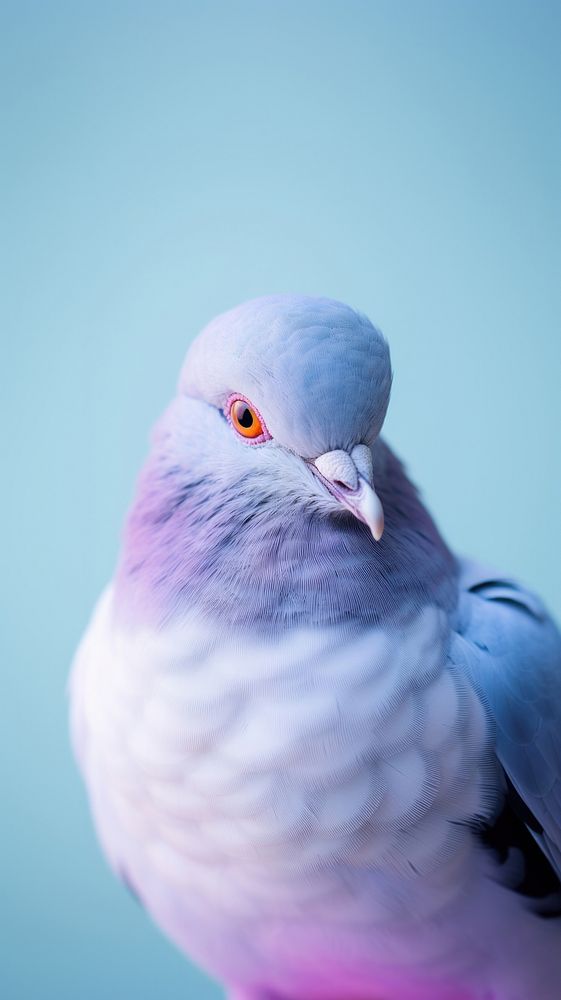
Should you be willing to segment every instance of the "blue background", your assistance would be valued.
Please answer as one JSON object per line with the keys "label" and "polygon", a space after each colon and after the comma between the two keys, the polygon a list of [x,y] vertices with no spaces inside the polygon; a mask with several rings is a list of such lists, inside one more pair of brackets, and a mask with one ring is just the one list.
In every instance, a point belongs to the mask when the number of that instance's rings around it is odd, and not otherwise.
{"label": "blue background", "polygon": [[73,3],[4,1],[0,8],[2,131],[2,426],[3,430],[2,721],[4,784],[2,834],[2,994],[10,1000],[124,997],[176,1000],[215,998],[221,993],[170,946],[108,872],[99,853],[67,742],[65,684],[71,657],[97,593],[112,572],[123,518],[151,424],[172,392],[188,339],[214,314],[248,297],[286,289],[339,297],[367,312],[391,340],[396,379],[386,435],[406,460],[451,543],[524,577],[561,617],[561,333],[560,329],[561,9],[558,3],[477,2]]}

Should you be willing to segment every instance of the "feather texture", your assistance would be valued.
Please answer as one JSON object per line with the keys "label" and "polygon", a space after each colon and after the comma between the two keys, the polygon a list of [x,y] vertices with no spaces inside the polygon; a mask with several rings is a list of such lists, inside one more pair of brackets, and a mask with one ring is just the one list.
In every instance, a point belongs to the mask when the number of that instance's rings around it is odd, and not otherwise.
{"label": "feather texture", "polygon": [[515,788],[535,819],[534,830],[541,845],[557,870],[561,875],[561,636],[540,600],[515,582],[466,561],[462,566],[458,632],[455,637],[451,653],[481,695],[496,726],[496,744],[498,756]]}

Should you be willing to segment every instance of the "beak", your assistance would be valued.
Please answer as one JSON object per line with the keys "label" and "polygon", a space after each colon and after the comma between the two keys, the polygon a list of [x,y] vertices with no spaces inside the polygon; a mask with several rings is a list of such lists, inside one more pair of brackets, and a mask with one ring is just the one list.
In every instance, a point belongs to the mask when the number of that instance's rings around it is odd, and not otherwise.
{"label": "beak", "polygon": [[367,525],[376,541],[381,539],[384,529],[384,514],[381,502],[373,487],[373,472],[371,451],[367,445],[359,444],[354,447],[350,453],[343,450],[331,451],[320,456],[309,464],[314,473],[334,497],[353,514]]}

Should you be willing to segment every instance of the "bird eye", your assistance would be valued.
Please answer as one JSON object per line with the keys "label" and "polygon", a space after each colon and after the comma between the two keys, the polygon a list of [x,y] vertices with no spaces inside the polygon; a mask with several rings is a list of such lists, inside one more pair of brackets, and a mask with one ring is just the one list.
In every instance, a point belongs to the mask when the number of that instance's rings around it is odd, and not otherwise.
{"label": "bird eye", "polygon": [[229,401],[227,407],[227,414],[234,429],[243,437],[256,443],[270,439],[270,436],[262,419],[255,407],[246,399],[240,396],[233,396]]}

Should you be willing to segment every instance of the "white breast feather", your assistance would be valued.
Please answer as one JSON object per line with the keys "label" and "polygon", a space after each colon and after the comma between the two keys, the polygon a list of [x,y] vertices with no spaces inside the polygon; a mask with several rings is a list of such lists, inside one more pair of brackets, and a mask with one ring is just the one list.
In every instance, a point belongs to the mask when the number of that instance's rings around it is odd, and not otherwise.
{"label": "white breast feather", "polygon": [[236,933],[243,935],[244,920],[260,921],[259,935],[253,930],[252,957],[268,948],[267,921],[298,920],[307,925],[367,926],[374,956],[373,929],[378,928],[381,951],[400,947],[383,929],[398,921],[438,919],[452,900],[466,890],[474,869],[476,848],[464,821],[486,810],[487,723],[481,705],[465,681],[447,665],[448,624],[442,612],[430,607],[410,619],[399,631],[342,629],[302,630],[275,642],[219,637],[195,619],[174,630],[125,632],[113,626],[112,593],[106,590],[76,657],[72,683],[73,734],[102,840],[114,867],[126,871],[157,920],[191,953],[205,953],[202,931],[193,922],[237,919]]}

